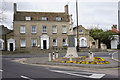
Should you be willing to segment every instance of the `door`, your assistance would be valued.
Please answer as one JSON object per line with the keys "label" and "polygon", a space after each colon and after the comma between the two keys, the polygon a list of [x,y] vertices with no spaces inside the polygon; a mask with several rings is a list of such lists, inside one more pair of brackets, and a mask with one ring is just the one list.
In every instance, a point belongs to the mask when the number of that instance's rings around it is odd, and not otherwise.
{"label": "door", "polygon": [[47,41],[45,40],[43,40],[43,49],[47,49]]}
{"label": "door", "polygon": [[10,43],[10,51],[13,51],[13,43]]}

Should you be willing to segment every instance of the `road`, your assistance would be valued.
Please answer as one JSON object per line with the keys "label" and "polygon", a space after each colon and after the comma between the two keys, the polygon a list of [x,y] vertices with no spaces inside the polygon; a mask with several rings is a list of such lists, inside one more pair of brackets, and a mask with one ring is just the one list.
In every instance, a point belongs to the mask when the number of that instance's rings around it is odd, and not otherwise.
{"label": "road", "polygon": [[[40,80],[42,78],[52,78],[50,79],[55,78],[70,78],[74,79],[73,78],[77,79],[82,78],[86,79],[91,78],[99,78],[97,79],[104,78],[117,78],[118,76],[118,69],[101,70],[94,70],[82,68],[76,68],[68,67],[64,67],[56,66],[58,67],[42,66],[36,66],[24,64],[17,63],[12,61],[15,57],[16,58],[34,57],[38,56],[36,57],[48,56],[44,54],[45,55],[26,55],[28,54],[23,55],[19,55],[15,54],[17,55],[11,56],[13,55],[3,56],[2,61],[2,68],[0,68],[0,73],[2,73],[3,80],[7,78],[7,79],[14,80],[18,80],[18,78],[24,80]],[[109,57],[112,55],[106,54],[98,54],[102,56],[103,55],[105,55]],[[61,54],[60,56],[62,56]]]}

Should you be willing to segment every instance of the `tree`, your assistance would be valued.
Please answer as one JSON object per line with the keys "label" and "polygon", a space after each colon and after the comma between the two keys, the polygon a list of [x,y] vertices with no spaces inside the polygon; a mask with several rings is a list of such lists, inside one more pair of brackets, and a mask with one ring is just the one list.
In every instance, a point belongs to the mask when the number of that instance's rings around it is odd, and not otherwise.
{"label": "tree", "polygon": [[95,29],[90,29],[90,36],[94,38],[95,40],[98,39],[99,41],[99,49],[100,47],[100,43],[102,42],[107,45],[107,48],[111,48],[110,43],[111,45],[111,40],[117,39],[112,35],[116,35],[116,33],[110,30],[104,31],[102,29],[94,28]]}

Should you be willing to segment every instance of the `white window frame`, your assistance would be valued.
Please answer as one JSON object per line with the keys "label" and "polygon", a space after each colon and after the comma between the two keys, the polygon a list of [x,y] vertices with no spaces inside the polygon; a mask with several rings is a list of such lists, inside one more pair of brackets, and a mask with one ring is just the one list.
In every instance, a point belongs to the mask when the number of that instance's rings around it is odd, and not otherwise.
{"label": "white window frame", "polygon": [[66,40],[65,41],[64,43],[62,39],[63,46],[66,46],[67,45],[66,42],[67,39],[66,38],[62,38]]}
{"label": "white window frame", "polygon": [[25,20],[30,21],[31,19],[31,17],[27,16],[26,15]]}
{"label": "white window frame", "polygon": [[[25,39],[21,39],[20,42],[20,47],[26,47],[26,40]],[[23,44],[22,43],[21,45],[22,41],[24,41]]]}
{"label": "white window frame", "polygon": [[[62,26],[62,33],[66,33],[67,31],[66,30],[66,26],[64,26],[66,25]],[[65,30],[64,31],[64,29],[65,29]]]}
{"label": "white window frame", "polygon": [[[43,26],[42,31],[42,33],[47,33],[47,27],[45,26]],[[46,27],[46,29],[43,28]]]}
{"label": "white window frame", "polygon": [[[30,33],[36,33],[36,26],[32,26],[32,32]],[[33,27],[35,27],[35,31],[33,31]]]}
{"label": "white window frame", "polygon": [[56,21],[61,21],[63,19],[60,17],[56,17]]}
{"label": "white window frame", "polygon": [[41,17],[42,22],[43,21],[47,21],[47,17]]}
{"label": "white window frame", "polygon": [[[57,41],[57,39],[52,39],[54,40],[52,41],[53,43],[53,46],[57,46]],[[55,40],[56,42],[53,42]]]}
{"label": "white window frame", "polygon": [[[52,26],[52,33],[57,33],[57,26]],[[55,29],[55,30],[54,31],[54,29]]]}
{"label": "white window frame", "polygon": [[[38,39],[32,39],[32,43],[32,47],[36,47],[37,45],[37,40]],[[33,45],[35,42],[36,45]]]}
{"label": "white window frame", "polygon": [[25,33],[25,26],[20,26],[20,33]]}

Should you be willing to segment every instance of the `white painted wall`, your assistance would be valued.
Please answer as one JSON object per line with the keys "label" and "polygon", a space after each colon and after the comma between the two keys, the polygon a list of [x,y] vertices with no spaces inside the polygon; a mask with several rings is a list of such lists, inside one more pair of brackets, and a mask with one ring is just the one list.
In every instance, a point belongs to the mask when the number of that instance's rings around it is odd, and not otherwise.
{"label": "white painted wall", "polygon": [[111,43],[111,49],[117,49],[117,47],[119,39],[118,35],[114,35],[114,36],[116,39],[117,40],[112,40]]}
{"label": "white painted wall", "polygon": [[3,50],[4,46],[4,41],[5,40],[1,39],[0,40],[2,47],[1,46],[0,50]]}
{"label": "white painted wall", "polygon": [[111,49],[117,49],[117,42],[118,44],[117,40],[112,40],[111,43]]}

